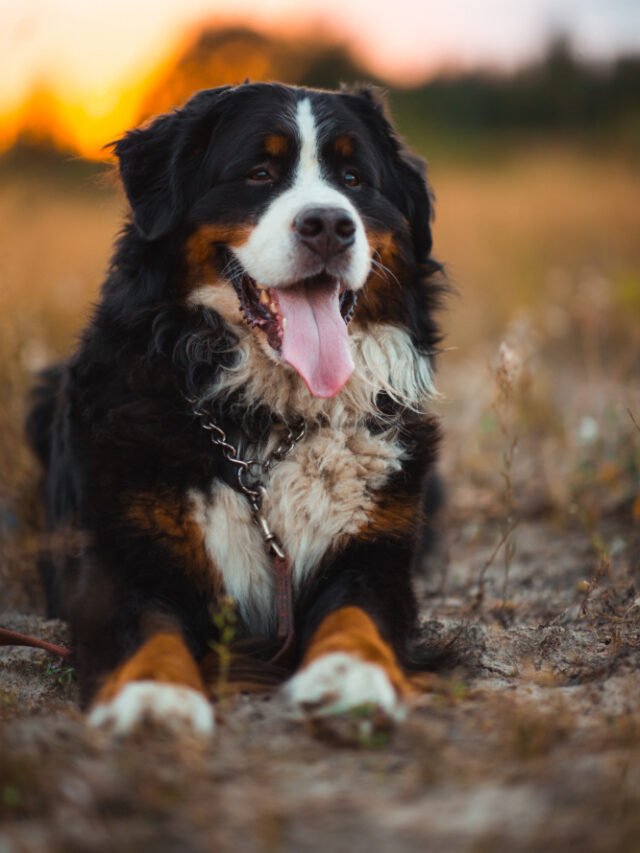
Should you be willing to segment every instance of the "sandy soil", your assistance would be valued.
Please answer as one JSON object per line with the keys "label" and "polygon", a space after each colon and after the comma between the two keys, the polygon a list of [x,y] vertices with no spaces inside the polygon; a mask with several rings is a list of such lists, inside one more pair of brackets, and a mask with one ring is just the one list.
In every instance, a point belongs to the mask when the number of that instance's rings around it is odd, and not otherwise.
{"label": "sandy soil", "polygon": [[[455,670],[436,676],[397,731],[377,736],[331,736],[285,719],[278,695],[228,698],[218,710],[219,726],[212,742],[204,744],[149,730],[123,742],[87,728],[75,705],[72,673],[42,653],[25,649],[1,649],[0,732],[0,851],[198,851],[202,850],[281,851],[420,851],[566,850],[627,851],[640,850],[640,645],[640,596],[629,575],[605,576],[588,592],[584,582],[594,570],[591,548],[582,531],[555,527],[547,520],[521,522],[504,604],[504,567],[496,560],[487,570],[483,601],[477,603],[477,574],[493,549],[494,538],[466,518],[468,491],[447,508],[449,536],[441,543],[421,584],[425,639],[451,638],[462,662]],[[65,641],[65,625],[14,612],[0,614],[0,624],[57,641]],[[607,535],[629,534],[624,516],[607,520]]]}

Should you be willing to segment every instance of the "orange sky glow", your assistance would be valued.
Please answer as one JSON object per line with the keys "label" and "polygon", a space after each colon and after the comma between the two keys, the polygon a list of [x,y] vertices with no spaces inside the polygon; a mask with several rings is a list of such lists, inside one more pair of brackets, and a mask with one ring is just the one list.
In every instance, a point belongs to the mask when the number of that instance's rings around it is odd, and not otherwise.
{"label": "orange sky glow", "polygon": [[297,0],[105,0],[0,0],[0,151],[10,146],[22,130],[37,138],[48,137],[61,146],[91,158],[100,158],[102,147],[138,121],[144,96],[164,77],[204,23],[243,24],[271,34],[325,38],[348,44],[355,57],[375,74],[391,82],[406,83],[420,81],[443,67],[470,67],[478,64],[509,68],[538,55],[552,32],[567,32],[583,55],[601,60],[619,51],[640,50],[640,4],[633,0],[518,0],[453,0],[446,4],[433,0],[308,0],[302,8]]}

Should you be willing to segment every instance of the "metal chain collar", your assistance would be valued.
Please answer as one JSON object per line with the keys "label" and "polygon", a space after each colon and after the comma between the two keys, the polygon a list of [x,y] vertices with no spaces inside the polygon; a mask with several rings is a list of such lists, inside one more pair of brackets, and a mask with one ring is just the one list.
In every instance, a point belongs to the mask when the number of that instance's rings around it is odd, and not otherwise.
{"label": "metal chain collar", "polygon": [[[304,421],[296,430],[287,424],[287,436],[263,462],[254,459],[246,460],[239,456],[237,447],[228,441],[225,433],[217,424],[211,414],[199,408],[197,400],[187,399],[193,407],[193,414],[201,420],[202,428],[210,433],[212,443],[221,448],[226,459],[237,467],[238,486],[249,501],[264,538],[266,549],[274,555],[276,598],[278,613],[278,636],[282,641],[281,647],[267,662],[272,665],[291,667],[295,654],[295,624],[290,562],[280,543],[270,529],[262,510],[263,498],[268,493],[262,476],[266,475],[275,463],[285,458],[306,433]],[[18,645],[40,648],[67,660],[72,654],[70,649],[5,629],[0,628],[0,645]],[[252,477],[251,485],[246,482],[245,477]],[[252,473],[258,469],[258,474]]]}
{"label": "metal chain collar", "polygon": [[[193,414],[200,419],[202,428],[209,432],[211,441],[214,445],[220,447],[226,460],[236,466],[239,489],[247,498],[252,508],[255,520],[261,530],[267,551],[282,560],[286,559],[286,553],[276,536],[271,530],[262,509],[264,498],[268,493],[264,480],[274,464],[284,459],[307,433],[307,426],[305,422],[293,427],[286,423],[287,435],[262,462],[256,459],[244,459],[239,455],[238,448],[229,441],[224,431],[216,422],[211,413],[199,408],[195,399],[187,400],[194,406]],[[251,482],[246,482],[249,477]]]}

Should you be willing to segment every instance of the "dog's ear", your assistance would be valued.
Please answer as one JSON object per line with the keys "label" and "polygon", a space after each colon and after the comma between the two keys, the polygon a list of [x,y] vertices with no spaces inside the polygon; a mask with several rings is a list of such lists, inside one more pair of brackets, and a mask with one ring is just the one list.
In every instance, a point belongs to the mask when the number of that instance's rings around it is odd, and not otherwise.
{"label": "dog's ear", "polygon": [[130,131],[112,145],[119,162],[120,172],[126,194],[133,212],[133,221],[143,237],[150,241],[166,235],[180,219],[188,200],[188,193],[201,162],[218,116],[217,107],[221,98],[231,87],[226,86],[198,93],[182,108],[172,113],[160,116],[147,126]]}
{"label": "dog's ear", "polygon": [[419,260],[423,260],[430,256],[433,243],[431,228],[431,221],[433,217],[433,195],[427,180],[427,169],[425,161],[410,153],[401,146],[398,152],[398,160],[395,167],[400,179],[399,186],[404,192],[404,211],[410,225],[416,256]]}
{"label": "dog's ear", "polygon": [[146,127],[130,131],[113,146],[119,161],[120,172],[126,194],[133,212],[133,220],[139,231],[147,240],[154,240],[166,234],[173,226],[182,209],[182,188],[178,179],[176,164],[177,154],[176,148],[180,131],[180,120],[177,113],[161,116]]}
{"label": "dog's ear", "polygon": [[416,257],[419,261],[426,260],[432,249],[431,223],[433,208],[433,197],[428,183],[426,163],[420,158],[410,153],[400,139],[392,124],[384,93],[375,87],[363,85],[354,87],[342,87],[342,91],[352,107],[366,123],[386,156],[386,160],[392,164],[393,174],[389,176],[388,191],[394,202],[403,213],[409,223]]}

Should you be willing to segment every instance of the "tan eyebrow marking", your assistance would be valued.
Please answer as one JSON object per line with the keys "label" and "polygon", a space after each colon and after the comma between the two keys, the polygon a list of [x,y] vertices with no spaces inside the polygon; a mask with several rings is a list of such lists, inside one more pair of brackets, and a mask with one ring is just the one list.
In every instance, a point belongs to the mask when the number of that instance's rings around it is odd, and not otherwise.
{"label": "tan eyebrow marking", "polygon": [[289,144],[287,137],[279,134],[269,134],[265,140],[265,151],[272,156],[278,156],[283,154],[287,151]]}
{"label": "tan eyebrow marking", "polygon": [[338,136],[333,143],[334,151],[344,157],[348,157],[352,155],[354,150],[353,140],[346,136]]}

